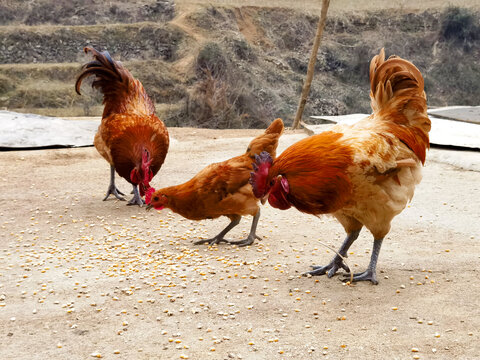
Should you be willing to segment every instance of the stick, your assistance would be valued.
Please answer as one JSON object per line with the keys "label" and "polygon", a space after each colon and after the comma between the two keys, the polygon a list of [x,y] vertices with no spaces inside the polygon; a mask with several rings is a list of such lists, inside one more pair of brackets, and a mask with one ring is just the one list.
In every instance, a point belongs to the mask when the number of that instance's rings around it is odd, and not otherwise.
{"label": "stick", "polygon": [[308,66],[306,79],[303,87],[295,119],[292,125],[292,129],[295,130],[299,125],[305,106],[310,89],[313,77],[315,64],[319,46],[320,42],[326,22],[326,18],[330,0],[323,0],[321,14],[317,29],[317,31],[313,45],[311,54]]}
{"label": "stick", "polygon": [[346,260],[346,257],[343,256],[338,252],[334,249],[320,241],[318,241],[319,243],[335,253],[341,258],[349,270],[350,276],[350,281],[348,282],[348,286],[349,285],[353,284],[353,273],[351,268],[348,264]]}

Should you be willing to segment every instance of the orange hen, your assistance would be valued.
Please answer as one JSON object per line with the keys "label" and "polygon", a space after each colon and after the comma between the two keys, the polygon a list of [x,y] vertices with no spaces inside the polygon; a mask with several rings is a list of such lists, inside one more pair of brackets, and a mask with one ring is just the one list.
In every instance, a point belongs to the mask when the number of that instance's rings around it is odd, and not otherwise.
{"label": "orange hen", "polygon": [[429,147],[429,133],[431,124],[427,114],[427,107],[423,76],[412,63],[393,55],[386,62],[383,48],[380,53],[371,60],[370,69],[372,115],[352,125],[336,125],[329,130],[302,140],[289,147],[275,161],[265,152],[256,159],[256,169],[250,180],[256,196],[269,201],[271,206],[281,209],[294,207],[303,212],[315,215],[332,214],[344,226],[347,236],[337,255],[327,266],[314,266],[309,274],[333,276],[339,268],[348,269],[342,259],[364,225],[373,234],[374,242],[370,263],[365,273],[354,274],[354,281],[368,280],[377,285],[376,268],[378,256],[383,239],[389,231],[392,219],[402,211],[413,196],[415,185],[421,181],[421,168],[425,161],[426,151]]}
{"label": "orange hen", "polygon": [[119,62],[114,61],[108,52],[100,52],[90,47],[84,48],[85,53],[92,53],[94,60],[85,64],[77,79],[75,87],[78,94],[83,80],[90,76],[96,76],[91,86],[98,89],[103,93],[104,110],[101,123],[94,139],[94,144],[99,153],[108,161],[111,167],[110,182],[104,201],[112,194],[119,199],[125,200],[121,195],[125,195],[115,187],[115,170],[122,177],[133,185],[133,197],[127,204],[143,206],[144,202],[141,198],[149,187],[149,183],[162,166],[169,147],[169,134],[164,124],[154,113],[154,106],[141,83]]}
{"label": "orange hen", "polygon": [[[211,164],[202,170],[190,180],[182,184],[157,190],[149,188],[146,199],[149,208],[153,207],[158,210],[166,207],[186,218],[193,220],[211,219],[226,216],[231,220],[230,224],[216,236],[211,239],[198,241],[194,244],[201,244],[205,243],[216,244],[223,242],[244,246],[252,244],[256,237],[256,229],[260,214],[258,200],[254,195],[249,184],[249,179],[255,157],[263,151],[269,152],[274,158],[279,140],[284,128],[282,119],[276,119],[263,133],[252,140],[244,154],[219,163]],[[241,217],[247,215],[254,216],[250,233],[246,239],[239,241],[226,241],[223,236],[240,222]]]}

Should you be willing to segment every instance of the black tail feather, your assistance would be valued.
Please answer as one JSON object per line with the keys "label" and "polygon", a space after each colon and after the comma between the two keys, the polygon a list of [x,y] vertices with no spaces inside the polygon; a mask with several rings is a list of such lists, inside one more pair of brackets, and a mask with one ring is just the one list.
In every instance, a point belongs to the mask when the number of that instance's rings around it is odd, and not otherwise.
{"label": "black tail feather", "polygon": [[92,75],[97,76],[91,86],[95,88],[102,88],[105,81],[109,82],[116,81],[122,83],[127,76],[123,72],[118,71],[124,67],[118,62],[114,61],[107,51],[100,52],[92,47],[84,47],[84,53],[92,53],[94,60],[83,65],[82,70],[76,81],[75,88],[76,92],[81,96],[80,88],[83,80]]}

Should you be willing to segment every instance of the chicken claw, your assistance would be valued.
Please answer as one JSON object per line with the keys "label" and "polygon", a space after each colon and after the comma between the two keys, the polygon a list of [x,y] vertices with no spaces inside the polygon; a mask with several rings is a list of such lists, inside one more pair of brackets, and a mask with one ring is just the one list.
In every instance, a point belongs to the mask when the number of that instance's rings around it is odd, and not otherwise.
{"label": "chicken claw", "polygon": [[241,216],[237,216],[232,218],[231,222],[225,229],[212,239],[200,240],[195,242],[194,244],[197,245],[208,243],[210,245],[218,244],[224,242],[232,245],[236,245],[242,247],[250,245],[254,243],[255,239],[262,239],[256,235],[256,229],[260,215],[260,210],[258,210],[253,219],[250,233],[246,239],[237,241],[232,241],[224,239],[224,237],[227,233],[229,231],[234,227],[240,222]]}
{"label": "chicken claw", "polygon": [[[364,281],[371,281],[375,285],[379,284],[376,275],[376,266],[380,250],[383,240],[383,238],[374,240],[373,249],[369,265],[366,271],[359,273],[354,274],[353,278],[353,282]],[[350,278],[345,278],[341,281],[350,281]]]}
{"label": "chicken claw", "polygon": [[260,208],[257,213],[255,215],[253,219],[251,229],[249,234],[247,238],[243,240],[237,241],[230,241],[227,243],[234,245],[236,245],[240,247],[248,246],[252,244],[253,244],[255,239],[261,240],[261,238],[260,237],[256,235],[256,229],[260,215]]}
{"label": "chicken claw", "polygon": [[103,200],[104,201],[106,201],[108,197],[112,194],[113,195],[118,199],[123,201],[127,200],[121,195],[126,195],[120,191],[114,186],[109,186],[106,195]]}
{"label": "chicken claw", "polygon": [[141,197],[139,193],[138,188],[136,185],[133,185],[133,188],[132,192],[134,195],[131,200],[126,204],[130,206],[133,205],[137,205],[141,207],[145,204],[145,202]]}
{"label": "chicken claw", "polygon": [[106,195],[103,200],[104,201],[112,194],[118,199],[123,201],[127,200],[125,198],[120,195],[126,195],[120,191],[115,185],[115,167],[111,165],[110,170],[111,170],[110,175],[110,182]]}
{"label": "chicken claw", "polygon": [[199,245],[207,243],[210,245],[218,244],[222,242],[230,243],[226,239],[225,241],[224,237],[232,228],[239,224],[241,218],[242,217],[238,215],[231,218],[231,221],[224,230],[223,230],[217,235],[214,238],[210,239],[201,240],[194,242],[195,245]]}
{"label": "chicken claw", "polygon": [[346,257],[347,252],[350,247],[354,241],[358,238],[361,229],[352,231],[348,234],[340,248],[338,253],[328,265],[324,266],[312,266],[313,270],[304,274],[314,276],[327,274],[330,279],[342,267],[346,272],[350,272],[349,268],[345,264],[342,257]]}
{"label": "chicken claw", "polygon": [[253,235],[249,235],[246,239],[238,241],[228,241],[229,244],[234,245],[241,247],[247,246],[253,244],[255,239],[261,240],[262,239],[258,236],[254,234]]}
{"label": "chicken claw", "polygon": [[345,264],[341,258],[337,255],[332,261],[331,263],[325,266],[321,266],[313,265],[311,266],[313,270],[306,273],[304,274],[307,275],[313,275],[311,276],[322,275],[327,274],[328,278],[330,278],[341,268],[342,268],[347,272],[349,272],[349,269]]}
{"label": "chicken claw", "polygon": [[[353,276],[353,282],[364,281],[371,281],[373,285],[377,285],[378,283],[375,271],[371,269],[367,269],[367,270],[361,273],[355,273]],[[351,278],[350,277],[346,277],[341,279],[343,282],[347,282],[351,280]]]}
{"label": "chicken claw", "polygon": [[224,239],[224,238],[217,235],[216,237],[209,239],[200,240],[195,242],[194,241],[194,245],[199,245],[207,243],[207,244],[212,245],[218,244],[223,242],[228,243],[229,243],[229,241]]}

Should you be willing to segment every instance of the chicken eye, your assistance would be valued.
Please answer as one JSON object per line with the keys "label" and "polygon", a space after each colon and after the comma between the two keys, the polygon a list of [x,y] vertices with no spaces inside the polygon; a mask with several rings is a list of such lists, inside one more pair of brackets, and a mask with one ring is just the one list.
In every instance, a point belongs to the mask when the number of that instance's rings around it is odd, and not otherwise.
{"label": "chicken eye", "polygon": [[272,179],[270,182],[270,186],[273,186],[275,183],[275,179]]}
{"label": "chicken eye", "polygon": [[158,196],[156,196],[153,198],[154,201],[158,201],[159,200]]}

